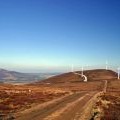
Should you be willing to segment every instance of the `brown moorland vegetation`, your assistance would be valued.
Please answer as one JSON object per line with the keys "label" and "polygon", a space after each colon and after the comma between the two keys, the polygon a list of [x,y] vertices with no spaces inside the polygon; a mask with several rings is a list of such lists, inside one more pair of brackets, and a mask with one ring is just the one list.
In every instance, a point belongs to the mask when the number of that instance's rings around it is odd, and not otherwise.
{"label": "brown moorland vegetation", "polygon": [[36,87],[24,85],[2,85],[1,83],[0,88],[0,118],[7,117],[11,116],[11,114],[18,112],[21,110],[27,109],[33,106],[34,105],[49,101],[53,99],[57,98],[66,94],[67,92],[63,90],[57,89],[56,87],[56,89],[45,87]]}
{"label": "brown moorland vegetation", "polygon": [[[2,118],[6,117],[11,118],[14,116],[13,114],[22,110],[22,111],[31,107],[38,104],[42,104],[43,103],[54,99],[64,95],[71,92],[82,91],[102,91],[104,86],[104,80],[109,80],[108,84],[109,84],[107,91],[108,90],[112,92],[117,91],[119,91],[119,86],[117,82],[114,79],[117,77],[115,72],[108,70],[109,71],[103,70],[91,70],[89,71],[85,71],[84,73],[88,78],[88,82],[83,82],[83,78],[80,76],[76,75],[73,73],[66,73],[61,75],[55,76],[50,78],[36,83],[25,85],[14,85],[4,84],[0,84],[0,118]],[[82,73],[80,72],[78,71],[78,73]]]}
{"label": "brown moorland vegetation", "polygon": [[107,92],[101,95],[98,100],[94,109],[95,109],[94,112],[94,119],[98,117],[101,119],[99,120],[120,120],[120,81],[116,79],[117,80],[113,80],[109,81],[108,82]]}

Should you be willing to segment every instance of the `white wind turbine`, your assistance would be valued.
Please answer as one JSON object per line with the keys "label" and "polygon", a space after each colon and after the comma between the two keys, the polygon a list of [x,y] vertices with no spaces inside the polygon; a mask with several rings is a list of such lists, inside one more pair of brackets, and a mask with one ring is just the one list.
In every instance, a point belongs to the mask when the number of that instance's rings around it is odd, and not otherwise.
{"label": "white wind turbine", "polygon": [[118,66],[118,79],[120,79],[120,68]]}
{"label": "white wind turbine", "polygon": [[71,72],[74,72],[74,65],[72,63]]}
{"label": "white wind turbine", "polygon": [[82,65],[82,67],[81,74],[83,77],[83,73],[84,69]]}
{"label": "white wind turbine", "polygon": [[108,61],[106,59],[106,70],[108,70]]}

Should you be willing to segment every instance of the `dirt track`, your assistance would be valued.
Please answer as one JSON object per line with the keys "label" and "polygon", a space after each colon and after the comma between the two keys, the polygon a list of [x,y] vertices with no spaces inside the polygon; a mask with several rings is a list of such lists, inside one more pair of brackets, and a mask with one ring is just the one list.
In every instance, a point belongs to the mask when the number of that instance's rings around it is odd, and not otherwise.
{"label": "dirt track", "polygon": [[103,92],[106,93],[107,91],[107,87],[108,81],[107,80],[103,81],[105,82],[104,85]]}
{"label": "dirt track", "polygon": [[37,110],[34,110],[34,109],[30,112],[21,114],[18,118],[17,116],[17,120],[79,120],[79,116],[80,117],[85,105],[86,105],[89,100],[97,93],[95,92],[77,92],[79,93],[74,93],[65,97],[64,97],[57,101],[53,101],[52,103],[48,104],[45,106],[41,108],[42,107],[38,107]]}
{"label": "dirt track", "polygon": [[[88,120],[89,117],[90,119],[90,114],[89,114],[91,106],[91,101],[94,102],[94,97],[96,102],[96,96],[101,92],[99,91],[82,91],[80,92],[74,92],[68,95],[61,97],[57,99],[44,104],[36,107],[37,108],[32,107],[31,109],[26,111],[25,113],[23,110],[22,114],[20,114],[16,116],[16,120]],[[105,92],[106,92],[107,88],[107,80],[105,80],[104,79],[103,84],[104,82],[102,91]],[[88,114],[85,114],[85,112],[88,112]],[[88,119],[83,119],[86,118]],[[83,116],[84,114],[84,118]]]}

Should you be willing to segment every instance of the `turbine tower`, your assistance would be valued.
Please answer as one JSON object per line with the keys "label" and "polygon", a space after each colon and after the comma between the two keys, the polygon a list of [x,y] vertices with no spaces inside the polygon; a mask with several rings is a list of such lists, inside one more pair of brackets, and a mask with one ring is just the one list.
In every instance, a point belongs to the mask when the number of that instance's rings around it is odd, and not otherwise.
{"label": "turbine tower", "polygon": [[118,81],[120,78],[120,68],[118,68]]}
{"label": "turbine tower", "polygon": [[87,77],[88,76],[84,75],[84,69],[82,65],[82,67],[81,76],[84,77],[84,82],[87,82]]}
{"label": "turbine tower", "polygon": [[106,59],[106,70],[108,70],[108,61]]}
{"label": "turbine tower", "polygon": [[82,67],[81,75],[83,76],[83,74],[84,68]]}
{"label": "turbine tower", "polygon": [[74,65],[72,63],[71,72],[74,72]]}

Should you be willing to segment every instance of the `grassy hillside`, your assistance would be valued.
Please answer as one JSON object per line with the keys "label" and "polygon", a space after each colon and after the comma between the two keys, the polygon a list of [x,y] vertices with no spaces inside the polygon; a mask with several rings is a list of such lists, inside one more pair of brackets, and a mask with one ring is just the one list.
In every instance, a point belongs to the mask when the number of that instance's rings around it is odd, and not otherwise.
{"label": "grassy hillside", "polygon": [[[95,70],[90,70],[84,71],[84,75],[86,75],[88,79],[88,81],[101,80],[109,80],[113,79],[112,80],[117,78],[117,73],[115,73],[115,72],[111,70],[97,69]],[[67,73],[66,73],[59,75],[46,79],[39,82],[37,83],[57,83],[72,82],[76,82],[83,81],[83,78],[82,77],[71,72]],[[81,71],[78,71],[76,72],[81,74]]]}

